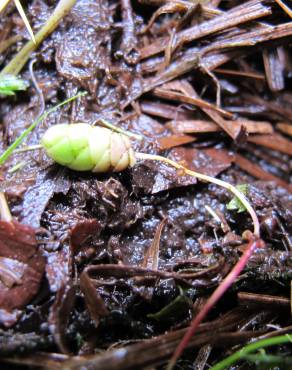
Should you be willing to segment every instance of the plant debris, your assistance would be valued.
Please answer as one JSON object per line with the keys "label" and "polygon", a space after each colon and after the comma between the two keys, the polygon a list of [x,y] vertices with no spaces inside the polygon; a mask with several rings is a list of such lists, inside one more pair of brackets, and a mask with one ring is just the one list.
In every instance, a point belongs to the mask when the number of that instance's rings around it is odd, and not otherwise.
{"label": "plant debris", "polygon": [[[292,94],[291,89],[291,6],[287,0],[176,1],[162,0],[61,0],[57,2],[29,0],[21,3],[37,43],[31,41],[16,7],[10,2],[1,14],[0,25],[0,209],[0,362],[2,367],[61,369],[164,369],[195,318],[204,317],[177,363],[177,368],[205,370],[227,359],[241,349],[291,333],[292,230],[291,165]],[[52,162],[38,144],[48,128],[61,123],[81,123],[104,126],[122,135],[126,133],[139,160],[135,166],[122,172],[95,173],[74,171]],[[238,187],[246,196],[259,221],[258,227],[263,241],[247,240],[253,225],[242,203],[227,190],[189,176],[185,168]],[[262,352],[247,353],[239,359],[242,367],[265,360],[281,369],[290,366],[291,348],[286,340]],[[235,282],[215,305],[212,294],[223,293],[234,265],[243,268]],[[151,159],[164,157],[164,163],[146,159]],[[242,257],[248,262],[244,268]]]}

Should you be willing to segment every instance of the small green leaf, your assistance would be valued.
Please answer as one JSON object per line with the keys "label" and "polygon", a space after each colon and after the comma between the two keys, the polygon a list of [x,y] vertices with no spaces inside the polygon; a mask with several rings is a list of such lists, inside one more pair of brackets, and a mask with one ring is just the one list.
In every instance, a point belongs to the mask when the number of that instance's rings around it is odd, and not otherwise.
{"label": "small green leaf", "polygon": [[[238,214],[239,213],[246,211],[246,207],[243,204],[238,197],[233,197],[229,203],[227,205],[227,209],[230,210],[237,210]],[[237,189],[246,196],[247,196],[248,192],[248,184],[242,184],[236,186]]]}
{"label": "small green leaf", "polygon": [[28,86],[28,83],[18,77],[13,75],[8,74],[6,75],[0,76],[0,95],[8,96],[12,96],[15,95],[15,91],[19,91],[26,90]]}
{"label": "small green leaf", "polygon": [[183,295],[178,295],[174,300],[164,307],[159,311],[155,313],[146,315],[148,318],[153,319],[160,322],[169,321],[173,320],[178,319],[184,316],[188,313],[192,306],[192,301],[187,296]]}

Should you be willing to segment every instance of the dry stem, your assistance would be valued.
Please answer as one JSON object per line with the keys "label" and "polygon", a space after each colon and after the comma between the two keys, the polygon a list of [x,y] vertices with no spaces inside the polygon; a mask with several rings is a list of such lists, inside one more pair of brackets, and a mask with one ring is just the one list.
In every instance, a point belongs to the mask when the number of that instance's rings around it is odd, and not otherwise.
{"label": "dry stem", "polygon": [[31,40],[24,46],[10,62],[1,72],[1,75],[5,74],[9,74],[18,75],[21,70],[28,60],[31,54],[49,34],[53,32],[59,23],[69,12],[76,2],[76,0],[60,0],[54,11],[50,17],[45,24],[35,36],[35,43]]}

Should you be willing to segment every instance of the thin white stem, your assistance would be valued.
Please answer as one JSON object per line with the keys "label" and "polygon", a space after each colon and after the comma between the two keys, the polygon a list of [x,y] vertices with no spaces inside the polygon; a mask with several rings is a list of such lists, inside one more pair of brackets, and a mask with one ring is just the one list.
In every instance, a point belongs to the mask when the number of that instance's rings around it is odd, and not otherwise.
{"label": "thin white stem", "polygon": [[150,160],[154,160],[166,163],[176,168],[184,171],[184,173],[201,180],[205,182],[213,183],[226,189],[233,193],[242,203],[245,207],[249,213],[252,219],[254,228],[253,232],[255,237],[259,238],[260,234],[260,226],[258,218],[255,211],[243,193],[239,191],[236,187],[222,180],[206,175],[190,170],[181,165],[174,161],[159,155],[155,155],[143,153],[136,153],[135,155],[137,159]]}
{"label": "thin white stem", "polygon": [[38,150],[43,148],[43,146],[39,144],[35,145],[29,146],[25,146],[22,148],[14,150],[14,153],[19,153],[31,151]]}
{"label": "thin white stem", "polygon": [[0,192],[0,217],[2,221],[11,222],[13,218],[12,217],[7,201],[3,192]]}

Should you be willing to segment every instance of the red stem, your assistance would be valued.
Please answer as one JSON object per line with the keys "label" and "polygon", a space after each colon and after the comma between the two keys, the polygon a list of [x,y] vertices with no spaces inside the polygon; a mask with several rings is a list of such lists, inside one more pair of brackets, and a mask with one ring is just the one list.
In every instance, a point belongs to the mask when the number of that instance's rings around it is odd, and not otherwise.
{"label": "red stem", "polygon": [[264,242],[260,239],[253,239],[249,243],[246,249],[241,257],[237,263],[223,281],[217,288],[210,297],[197,316],[193,320],[190,326],[179,344],[176,349],[167,367],[167,370],[171,370],[174,366],[176,362],[183,352],[197,328],[217,302],[234,282],[246,265],[249,259],[255,250],[259,247],[264,247]]}

